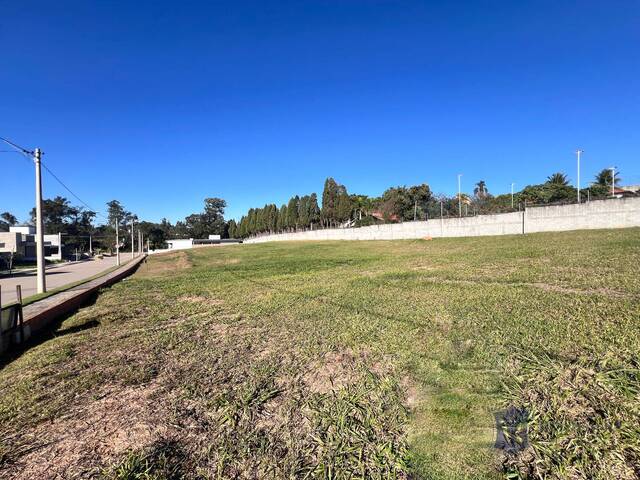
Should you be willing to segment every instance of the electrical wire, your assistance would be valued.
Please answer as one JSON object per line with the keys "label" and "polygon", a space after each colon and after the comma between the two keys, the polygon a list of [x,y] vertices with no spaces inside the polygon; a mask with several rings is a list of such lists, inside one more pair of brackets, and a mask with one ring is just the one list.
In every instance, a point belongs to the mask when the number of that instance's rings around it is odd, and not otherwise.
{"label": "electrical wire", "polygon": [[[92,208],[83,200],[68,187],[58,176],[41,161],[41,166],[63,187],[74,197],[87,208],[98,216],[102,217],[103,219],[108,220],[105,216]],[[34,155],[34,152],[26,149],[0,136],[0,140],[6,143],[16,150],[12,150],[0,151],[3,152],[10,152],[21,153],[26,157],[28,161],[32,159]]]}
{"label": "electrical wire", "polygon": [[95,213],[102,218],[107,219],[105,216],[95,210],[83,200],[76,194],[49,168],[41,160],[41,164],[44,169],[63,187],[74,197],[87,208],[91,211]]}

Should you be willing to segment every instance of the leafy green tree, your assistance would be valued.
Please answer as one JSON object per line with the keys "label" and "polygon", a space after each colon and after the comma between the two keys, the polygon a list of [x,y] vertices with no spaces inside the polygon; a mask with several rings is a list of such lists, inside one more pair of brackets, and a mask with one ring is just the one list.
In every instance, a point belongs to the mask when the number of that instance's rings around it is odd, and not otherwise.
{"label": "leafy green tree", "polygon": [[117,200],[114,200],[107,202],[107,214],[109,225],[115,225],[117,218],[121,225],[131,223],[132,217],[131,212],[125,210],[121,203]]}
{"label": "leafy green tree", "polygon": [[431,192],[428,184],[423,184],[410,187],[393,187],[386,190],[383,194],[380,204],[380,210],[383,216],[387,221],[396,218],[402,221],[409,221],[415,218],[424,218],[428,209],[428,204],[431,198]]}
{"label": "leafy green tree", "polygon": [[10,227],[16,225],[18,222],[17,218],[14,215],[7,211],[0,214],[0,231],[8,231]]}
{"label": "leafy green tree", "polygon": [[528,204],[540,204],[557,203],[574,201],[576,197],[576,189],[566,184],[551,182],[546,182],[545,184],[535,185],[530,185],[524,188],[518,195],[519,200]]}

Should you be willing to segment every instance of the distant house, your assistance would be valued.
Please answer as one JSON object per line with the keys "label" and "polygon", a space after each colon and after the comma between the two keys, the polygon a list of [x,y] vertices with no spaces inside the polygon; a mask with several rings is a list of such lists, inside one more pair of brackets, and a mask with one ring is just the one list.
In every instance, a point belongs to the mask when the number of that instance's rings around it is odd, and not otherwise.
{"label": "distant house", "polygon": [[383,221],[399,221],[400,219],[396,214],[392,214],[385,218],[384,214],[380,211],[374,211],[370,213],[371,216],[378,220]]}
{"label": "distant house", "polygon": [[[8,254],[13,253],[19,256],[24,260],[29,261],[36,260],[36,230],[34,226],[28,225],[10,226],[9,232],[0,232],[0,254]],[[45,258],[49,260],[61,260],[63,246],[60,234],[44,234],[44,248]]]}
{"label": "distant house", "polygon": [[191,238],[187,239],[172,239],[166,240],[167,245],[169,250],[174,250],[189,249],[200,246],[211,245],[215,245],[223,243],[243,243],[239,240],[233,239],[221,239],[219,235],[209,235],[207,239],[195,239]]}
{"label": "distant house", "polygon": [[640,195],[640,186],[630,185],[632,186],[628,186],[614,187],[614,195],[618,197],[634,197]]}

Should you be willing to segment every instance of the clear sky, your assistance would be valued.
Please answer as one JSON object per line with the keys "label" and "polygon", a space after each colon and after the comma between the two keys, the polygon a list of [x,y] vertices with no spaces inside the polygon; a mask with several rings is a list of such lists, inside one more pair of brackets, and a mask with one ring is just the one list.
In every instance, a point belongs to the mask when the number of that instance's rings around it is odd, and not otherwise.
{"label": "clear sky", "polygon": [[[634,1],[390,1],[359,0],[291,1],[64,1],[0,1],[0,135],[27,147],[42,147],[46,164],[93,209],[104,211],[104,202],[116,198],[142,218],[178,220],[201,209],[203,198],[214,195],[228,200],[228,217],[238,217],[250,207],[284,202],[293,194],[321,193],[324,179],[331,175],[351,192],[378,196],[388,186],[428,182],[434,192],[455,193],[458,173],[463,173],[463,190],[472,191],[473,183],[483,178],[492,193],[508,192],[513,181],[519,189],[560,169],[575,179],[575,149],[583,148],[583,183],[601,168],[616,165],[626,183],[640,183],[640,2]],[[18,155],[1,153],[0,211],[10,210],[23,221],[33,204],[33,168]],[[45,172],[44,197],[62,194],[77,202]]]}

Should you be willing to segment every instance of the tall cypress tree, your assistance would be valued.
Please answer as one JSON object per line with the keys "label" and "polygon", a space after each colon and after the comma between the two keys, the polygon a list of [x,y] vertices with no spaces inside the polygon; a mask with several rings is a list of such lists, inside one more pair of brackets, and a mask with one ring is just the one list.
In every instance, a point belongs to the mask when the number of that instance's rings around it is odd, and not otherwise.
{"label": "tall cypress tree", "polygon": [[306,196],[301,197],[299,202],[298,209],[298,223],[301,228],[306,229],[309,224],[309,195],[304,195]]}
{"label": "tall cypress tree", "polygon": [[312,229],[315,224],[320,221],[320,211],[317,200],[317,195],[314,193],[312,193],[309,199],[309,222]]}
{"label": "tall cypress tree", "polygon": [[329,177],[325,181],[322,198],[322,216],[327,224],[330,226],[333,221],[335,221],[336,215],[336,208],[338,189],[338,185],[333,178]]}
{"label": "tall cypress tree", "polygon": [[278,216],[278,222],[277,231],[279,232],[283,232],[287,227],[287,220],[288,214],[287,209],[287,205],[283,204],[282,204],[279,211]]}
{"label": "tall cypress tree", "polygon": [[338,191],[336,200],[335,219],[340,222],[344,222],[348,220],[351,216],[351,200],[344,185],[338,185]]}
{"label": "tall cypress tree", "polygon": [[298,210],[299,198],[300,197],[296,196],[291,198],[288,204],[287,209],[287,223],[289,229],[295,229],[297,225],[298,221]]}

